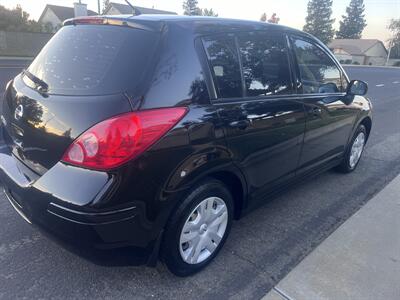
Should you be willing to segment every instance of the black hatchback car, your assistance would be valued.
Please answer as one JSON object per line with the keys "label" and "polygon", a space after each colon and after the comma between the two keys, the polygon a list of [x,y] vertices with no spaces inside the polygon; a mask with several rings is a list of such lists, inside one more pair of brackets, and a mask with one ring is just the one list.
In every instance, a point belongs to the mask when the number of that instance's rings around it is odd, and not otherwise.
{"label": "black hatchback car", "polygon": [[310,35],[290,28],[265,23],[214,18],[166,16],[106,16],[68,20],[27,69],[13,79],[6,87],[1,118],[0,177],[10,203],[25,220],[48,230],[61,237],[100,248],[137,247],[148,250],[150,266],[161,258],[173,273],[183,276],[199,271],[215,257],[228,236],[232,221],[268,199],[272,194],[299,180],[334,167],[344,172],[351,172],[356,168],[371,130],[371,103],[365,97],[367,86],[363,81],[349,81],[345,72],[326,46]]}

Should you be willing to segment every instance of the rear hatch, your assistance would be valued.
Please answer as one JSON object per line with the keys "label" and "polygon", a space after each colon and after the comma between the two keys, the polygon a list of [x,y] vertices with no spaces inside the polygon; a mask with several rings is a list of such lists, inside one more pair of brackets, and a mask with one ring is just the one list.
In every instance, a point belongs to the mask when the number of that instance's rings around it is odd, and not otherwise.
{"label": "rear hatch", "polygon": [[158,33],[152,31],[124,26],[82,24],[65,26],[58,31],[28,68],[26,72],[19,75],[8,85],[3,104],[4,139],[16,157],[40,175],[57,163],[73,140],[93,125],[112,116],[131,111],[132,99],[139,98],[144,88],[145,75],[151,64],[159,37]]}

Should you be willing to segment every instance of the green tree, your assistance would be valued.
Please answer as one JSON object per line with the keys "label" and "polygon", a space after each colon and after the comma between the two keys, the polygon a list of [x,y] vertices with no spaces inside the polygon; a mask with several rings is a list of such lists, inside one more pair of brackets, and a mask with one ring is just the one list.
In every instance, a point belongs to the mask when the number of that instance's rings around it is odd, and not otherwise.
{"label": "green tree", "polygon": [[389,25],[388,28],[391,32],[393,37],[392,40],[395,42],[400,42],[400,18],[398,19],[393,19],[391,20]]}
{"label": "green tree", "polygon": [[392,34],[392,37],[389,41],[390,58],[396,58],[394,59],[400,58],[400,18],[398,19],[392,19],[388,27]]}
{"label": "green tree", "polygon": [[26,12],[23,11],[20,5],[17,5],[16,8],[12,9],[8,9],[3,6],[0,6],[0,30],[5,30],[16,31],[24,29],[27,25],[29,16]]}
{"label": "green tree", "polygon": [[335,19],[331,19],[332,11],[332,0],[311,0],[308,2],[307,11],[306,24],[304,25],[303,30],[315,36],[321,40],[325,44],[329,43],[332,39],[334,35],[333,22],[334,24]]}
{"label": "green tree", "polygon": [[203,16],[207,16],[218,17],[218,14],[214,12],[212,8],[210,9],[205,8],[201,10],[201,15]]}
{"label": "green tree", "polygon": [[267,20],[267,15],[265,12],[261,15],[260,20],[262,22],[266,22]]}
{"label": "green tree", "polygon": [[198,1],[196,0],[185,0],[183,3],[184,15],[185,15],[193,16],[202,15],[202,11],[198,6]]}
{"label": "green tree", "polygon": [[360,39],[363,31],[366,26],[365,14],[364,13],[365,9],[364,0],[351,0],[349,5],[346,9],[346,15],[342,15],[342,21],[340,21],[340,27],[336,34],[336,37],[342,39]]}
{"label": "green tree", "polygon": [[38,22],[29,19],[29,14],[23,10],[21,6],[19,5],[12,9],[8,9],[1,5],[0,6],[0,30],[9,31],[21,31],[38,32],[42,31],[42,26]]}
{"label": "green tree", "polygon": [[42,31],[49,33],[51,33],[57,30],[56,29],[56,28],[53,27],[52,23],[48,22],[44,24],[42,28]]}

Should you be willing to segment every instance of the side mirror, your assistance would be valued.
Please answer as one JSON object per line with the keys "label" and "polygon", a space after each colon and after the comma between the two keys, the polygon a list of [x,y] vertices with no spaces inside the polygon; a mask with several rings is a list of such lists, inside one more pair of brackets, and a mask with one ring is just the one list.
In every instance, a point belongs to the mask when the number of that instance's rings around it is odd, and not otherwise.
{"label": "side mirror", "polygon": [[349,84],[347,88],[347,95],[354,96],[358,95],[361,96],[365,95],[367,93],[368,89],[368,85],[366,82],[359,80],[352,80]]}

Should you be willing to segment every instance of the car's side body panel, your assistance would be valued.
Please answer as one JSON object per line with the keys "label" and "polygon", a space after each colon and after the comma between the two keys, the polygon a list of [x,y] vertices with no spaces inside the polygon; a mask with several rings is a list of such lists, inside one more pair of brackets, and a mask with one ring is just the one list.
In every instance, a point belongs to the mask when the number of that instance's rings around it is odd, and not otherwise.
{"label": "car's side body panel", "polygon": [[333,95],[329,96],[309,96],[303,98],[307,115],[307,124],[304,141],[302,155],[299,166],[299,172],[306,172],[314,168],[318,168],[320,164],[323,164],[333,160],[342,158],[346,150],[349,139],[352,135],[353,127],[357,123],[359,104],[354,102],[348,105],[342,102],[345,95]]}
{"label": "car's side body panel", "polygon": [[[218,108],[228,147],[232,155],[232,160],[244,173],[249,186],[249,193],[262,196],[263,192],[282,182],[286,181],[294,176],[300,156],[305,124],[305,117],[302,103],[288,99],[264,99],[266,100],[249,101],[234,103],[221,103],[215,104]],[[247,128],[238,128],[231,125],[241,120],[249,121]]]}

